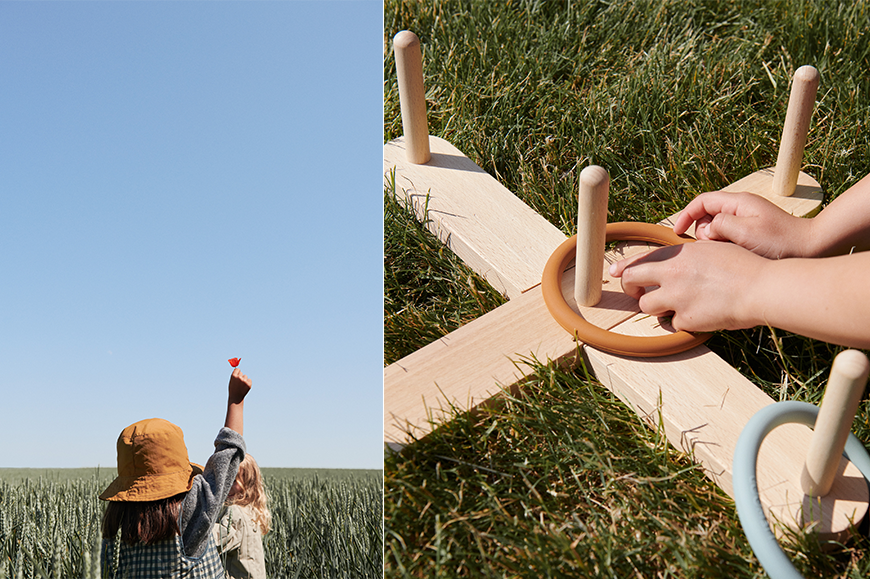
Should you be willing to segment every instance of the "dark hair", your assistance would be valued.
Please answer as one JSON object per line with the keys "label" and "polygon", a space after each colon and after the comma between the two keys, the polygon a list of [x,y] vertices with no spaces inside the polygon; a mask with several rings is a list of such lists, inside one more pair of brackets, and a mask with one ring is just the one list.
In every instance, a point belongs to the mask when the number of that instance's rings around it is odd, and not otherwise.
{"label": "dark hair", "polygon": [[154,501],[135,502],[131,501],[109,501],[102,522],[102,537],[108,539],[114,538],[120,528],[122,541],[129,544],[150,544],[173,537],[180,532],[177,523],[181,504],[187,492],[167,498]]}

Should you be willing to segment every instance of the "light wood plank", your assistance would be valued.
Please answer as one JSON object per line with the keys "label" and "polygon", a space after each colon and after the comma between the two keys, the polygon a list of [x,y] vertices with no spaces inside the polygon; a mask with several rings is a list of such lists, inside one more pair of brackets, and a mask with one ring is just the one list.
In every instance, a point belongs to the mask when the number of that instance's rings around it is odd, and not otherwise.
{"label": "light wood plank", "polygon": [[[385,441],[389,444],[401,444],[424,437],[453,410],[469,411],[505,387],[511,387],[524,379],[533,369],[522,360],[559,361],[578,352],[573,337],[563,330],[548,312],[539,285],[527,292],[385,368],[384,375],[384,417]],[[605,262],[602,269],[603,287],[602,298],[597,306],[579,309],[590,322],[603,327],[610,327],[638,313],[637,301],[622,293],[619,282],[610,276]],[[621,259],[650,249],[644,244],[626,244],[622,249],[608,253],[609,260]],[[562,290],[567,302],[576,307],[573,295],[573,267],[563,274]]]}
{"label": "light wood plank", "polygon": [[[533,369],[526,361],[571,363],[578,345],[549,315],[538,287],[386,368],[385,372],[385,439],[395,447],[422,437],[455,411],[469,411],[506,389],[515,389]],[[774,401],[704,345],[679,355],[649,359],[619,357],[582,345],[587,364],[599,380],[653,427],[661,422],[669,442],[703,466],[705,474],[731,496],[733,492],[731,474],[733,451],[742,428],[756,411]],[[812,431],[804,426],[788,425],[775,430],[762,446],[757,474],[762,501],[773,519],[793,524],[805,511],[817,521],[817,530],[827,538],[840,539],[846,536],[850,520],[860,520],[868,505],[867,487],[857,469],[844,458],[832,492],[813,505],[800,488],[800,477]],[[616,291],[606,291],[601,307],[579,308],[592,323],[628,335],[661,335],[673,329],[662,328],[658,320],[637,312],[635,301]],[[641,244],[634,244],[609,253],[608,259],[623,258],[648,249]],[[563,295],[571,303],[573,274],[568,270],[563,277]],[[619,283],[603,271],[607,285]]]}
{"label": "light wood plank", "polygon": [[[561,361],[576,353],[577,345],[551,318],[536,287],[547,258],[566,236],[531,219],[532,229],[547,234],[524,236],[530,229],[522,225],[530,209],[481,170],[445,141],[430,137],[434,157],[428,166],[401,167],[401,141],[385,145],[385,171],[396,166],[398,182],[420,217],[428,201],[430,227],[472,267],[515,299],[385,369],[385,440],[400,444],[425,436],[451,410],[470,410],[505,388],[515,388],[531,370],[524,360]],[[628,361],[583,347],[590,364],[602,382],[611,387],[644,418],[661,414],[665,431],[674,446],[692,452],[713,481],[731,494],[730,469],[733,444],[753,410],[773,401],[703,346],[672,360],[661,359]],[[764,461],[758,469],[763,501],[775,518],[790,521],[795,518],[796,497],[803,497],[799,484],[803,458],[794,460],[794,441],[810,435],[807,427],[785,427],[761,448]],[[795,196],[783,197],[772,194],[773,169],[764,169],[733,183],[725,190],[750,192],[765,196],[794,215],[817,213],[821,203],[821,187],[801,172]],[[622,295],[618,280],[610,279],[604,263],[604,298],[596,308],[577,308],[591,322],[607,329],[618,325],[628,333],[644,327],[636,302]],[[867,506],[866,485],[855,483],[854,471],[847,471],[829,496],[838,509],[822,516],[821,531],[844,532],[842,521]],[[569,269],[563,279],[563,294],[573,307],[573,274]],[[646,249],[633,245],[619,248],[623,255],[608,254],[608,262]],[[668,402],[650,395],[676,383],[676,390],[668,393]],[[746,401],[733,407],[728,397]],[[518,230],[500,229],[505,222]],[[783,480],[796,481],[797,490]],[[520,217],[512,218],[510,212],[518,210]],[[509,250],[516,242],[521,251]],[[494,221],[485,217],[496,212]]]}
{"label": "light wood plank", "polygon": [[398,201],[407,204],[434,234],[495,288],[512,299],[539,283],[544,266],[551,253],[566,238],[562,232],[538,214],[446,140],[429,136],[431,159],[427,164],[411,164],[406,160],[404,138],[395,139],[384,146],[384,170],[386,174],[395,169]]}
{"label": "light wood plank", "polygon": [[[541,272],[551,252],[567,238],[444,139],[429,137],[433,158],[427,166],[405,162],[402,138],[392,141],[384,147],[384,167],[397,170],[397,181],[406,180],[408,200],[421,219],[428,209],[431,228],[464,258],[465,263],[492,281],[505,282],[508,275],[494,275],[497,270],[510,272],[514,281],[499,287],[515,297],[539,285]],[[559,344],[559,328],[547,322],[526,326],[529,322],[510,324],[504,320],[504,316],[517,316],[515,308],[506,308],[503,313],[492,312],[385,369],[385,440],[392,443],[425,436],[444,414],[444,409],[469,410],[499,390],[497,384],[509,385],[523,379],[530,368],[510,361],[534,356],[541,360],[558,360],[572,352],[573,346],[549,351],[542,344]],[[646,245],[623,244],[614,252],[609,252],[603,266],[603,299],[596,307],[577,308],[568,269],[563,280],[563,294],[568,302],[593,324],[609,328],[638,312],[637,302],[622,293],[619,281],[609,277],[606,264],[646,250]],[[818,211],[822,190],[811,177],[801,172],[798,181],[798,189],[793,197],[774,196],[772,192],[773,169],[763,169],[733,183],[726,190],[747,191],[767,197],[794,214]],[[470,245],[461,241],[467,237],[480,241],[496,223],[528,224],[515,231],[502,231],[496,243]],[[550,317],[543,303],[531,299],[529,316],[539,311]],[[531,254],[540,265],[534,273],[528,263],[521,261]],[[514,244],[522,246],[522,254],[505,249]],[[555,335],[539,334],[552,326]],[[529,332],[530,336],[515,336],[514,331]],[[509,267],[504,266],[510,259],[515,262]],[[670,217],[662,223],[673,224]]]}
{"label": "light wood plank", "polygon": [[776,167],[772,167],[756,171],[723,188],[723,191],[735,192],[746,191],[767,198],[784,210],[793,215],[810,217],[814,215],[820,210],[824,194],[822,189],[818,182],[806,173],[800,172],[797,177],[797,182],[794,194],[788,197],[782,196],[774,193],[773,186],[775,171]]}
{"label": "light wood plank", "polygon": [[[661,426],[672,446],[690,454],[704,469],[706,475],[732,497],[732,457],[742,428],[757,411],[774,401],[733,368],[703,345],[677,355],[648,359],[620,357],[583,346],[587,361],[599,380],[653,427]],[[801,485],[801,475],[812,433],[805,425],[785,425],[776,429],[766,438],[759,454],[757,476],[762,503],[768,510],[770,520],[779,520],[793,527],[817,521],[817,531],[827,538],[844,538],[851,520],[860,520],[867,511],[869,497],[866,483],[857,468],[844,458],[840,459],[839,475],[830,493],[814,503],[804,495]],[[673,329],[662,326],[659,320],[640,314],[615,327],[613,331],[628,335],[647,336],[664,335]]]}
{"label": "light wood plank", "polygon": [[547,311],[538,287],[526,293],[387,367],[384,373],[385,425],[385,440],[389,443],[405,444],[410,440],[422,438],[455,409],[461,412],[470,410],[500,392],[503,387],[508,388],[522,380],[532,369],[522,360],[556,361],[577,351],[572,337],[559,327]]}

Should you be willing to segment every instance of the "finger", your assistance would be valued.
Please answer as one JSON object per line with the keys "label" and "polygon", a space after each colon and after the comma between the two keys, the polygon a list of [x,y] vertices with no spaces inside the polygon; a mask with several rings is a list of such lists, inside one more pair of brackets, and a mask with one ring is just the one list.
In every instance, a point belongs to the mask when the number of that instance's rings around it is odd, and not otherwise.
{"label": "finger", "polygon": [[707,235],[709,240],[714,241],[730,241],[739,245],[743,245],[746,240],[746,225],[741,225],[741,221],[745,223],[746,219],[752,219],[745,217],[739,217],[725,213],[720,213],[714,217],[707,229]]}
{"label": "finger", "polygon": [[694,222],[701,218],[690,211],[691,204],[683,209],[677,216],[674,222],[673,229],[676,234],[679,235],[686,233]]}
{"label": "finger", "polygon": [[667,295],[659,288],[655,288],[650,291],[646,291],[638,300],[641,311],[651,316],[660,317],[672,316],[674,313],[667,301]]}
{"label": "finger", "polygon": [[669,266],[663,263],[680,253],[684,245],[662,247],[641,256],[625,266],[622,270],[621,281],[623,291],[628,295],[639,300],[640,296],[644,295],[646,287],[655,286],[660,286],[663,278],[667,273]]}
{"label": "finger", "polygon": [[625,268],[631,265],[649,255],[653,250],[651,251],[618,261],[611,264],[608,271],[611,276],[617,278],[621,277]]}
{"label": "finger", "polygon": [[713,217],[709,215],[705,215],[705,216],[698,220],[695,227],[695,235],[696,239],[703,240],[709,240],[709,226],[713,219]]}
{"label": "finger", "polygon": [[733,193],[718,191],[701,194],[690,202],[680,213],[674,223],[674,232],[680,235],[686,232],[692,224],[707,216],[713,217],[724,210],[734,202]]}
{"label": "finger", "polygon": [[621,285],[624,293],[633,298],[640,301],[650,287],[659,286],[657,270],[654,264],[640,263],[642,264],[633,264],[625,269],[621,278]]}
{"label": "finger", "polygon": [[673,230],[679,235],[683,234],[690,228],[693,223],[697,222],[710,214],[707,206],[708,200],[712,193],[703,193],[691,201],[678,215],[674,223]]}

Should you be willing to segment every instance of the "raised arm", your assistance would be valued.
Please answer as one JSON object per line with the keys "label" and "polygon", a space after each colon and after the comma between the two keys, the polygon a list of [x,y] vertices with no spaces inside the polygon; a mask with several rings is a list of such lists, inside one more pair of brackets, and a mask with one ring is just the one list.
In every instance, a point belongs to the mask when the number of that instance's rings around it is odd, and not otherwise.
{"label": "raised arm", "polygon": [[243,436],[243,427],[244,399],[250,390],[252,385],[251,379],[245,375],[236,367],[231,376],[228,387],[229,393],[227,411],[225,422],[225,427],[229,428]]}
{"label": "raised arm", "polygon": [[207,540],[212,532],[212,527],[236,478],[239,465],[245,456],[245,443],[242,437],[244,400],[251,388],[252,380],[235,368],[230,379],[228,389],[228,403],[225,424],[215,441],[215,451],[208,460],[202,474],[194,477],[192,485],[183,502],[179,517],[179,528],[186,555],[201,558],[207,546]]}

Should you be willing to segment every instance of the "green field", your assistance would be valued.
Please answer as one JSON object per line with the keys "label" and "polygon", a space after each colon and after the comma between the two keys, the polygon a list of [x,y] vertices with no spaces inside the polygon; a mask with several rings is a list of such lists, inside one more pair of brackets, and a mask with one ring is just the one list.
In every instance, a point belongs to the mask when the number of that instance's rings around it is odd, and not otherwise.
{"label": "green field", "polygon": [[[278,469],[262,468],[273,517],[272,529],[264,538],[268,577],[381,577],[383,566],[382,514],[383,510],[383,473],[376,470],[310,469]],[[115,476],[114,469],[0,469],[0,577],[97,577],[99,557],[99,525],[104,505],[96,497]]]}
{"label": "green field", "polygon": [[[610,172],[609,221],[657,222],[679,210],[700,192],[716,190],[776,162],[792,74],[807,63],[822,74],[802,169],[821,183],[828,203],[870,172],[870,10],[867,3],[811,0],[468,1],[414,2],[390,0],[385,3],[384,58],[384,142],[403,135],[391,39],[399,30],[412,30],[420,37],[430,134],[446,139],[566,235],[576,233],[578,175],[586,165],[601,165]],[[504,394],[503,402],[473,414],[460,414],[425,438],[385,458],[386,577],[764,577],[738,521],[732,500],[658,431],[650,429],[582,367],[562,368],[540,363],[517,395]],[[391,364],[507,301],[465,265],[395,201],[409,185],[387,173],[384,180],[384,365]],[[843,348],[769,328],[717,333],[707,345],[775,400],[820,401],[834,356]],[[823,548],[809,534],[786,546],[788,555],[806,577],[864,577],[870,573],[870,541],[865,535]],[[870,405],[863,400],[852,432],[870,442]]]}
{"label": "green field", "polygon": [[[39,468],[0,468],[0,481],[16,484],[28,479],[33,480],[40,479],[58,482],[95,478],[109,482],[117,475],[115,467],[95,467],[93,468],[61,468],[57,469]],[[264,477],[273,478],[308,479],[316,476],[325,479],[348,479],[363,478],[380,475],[380,471],[359,469],[340,469],[276,468],[262,467],[261,471]]]}

